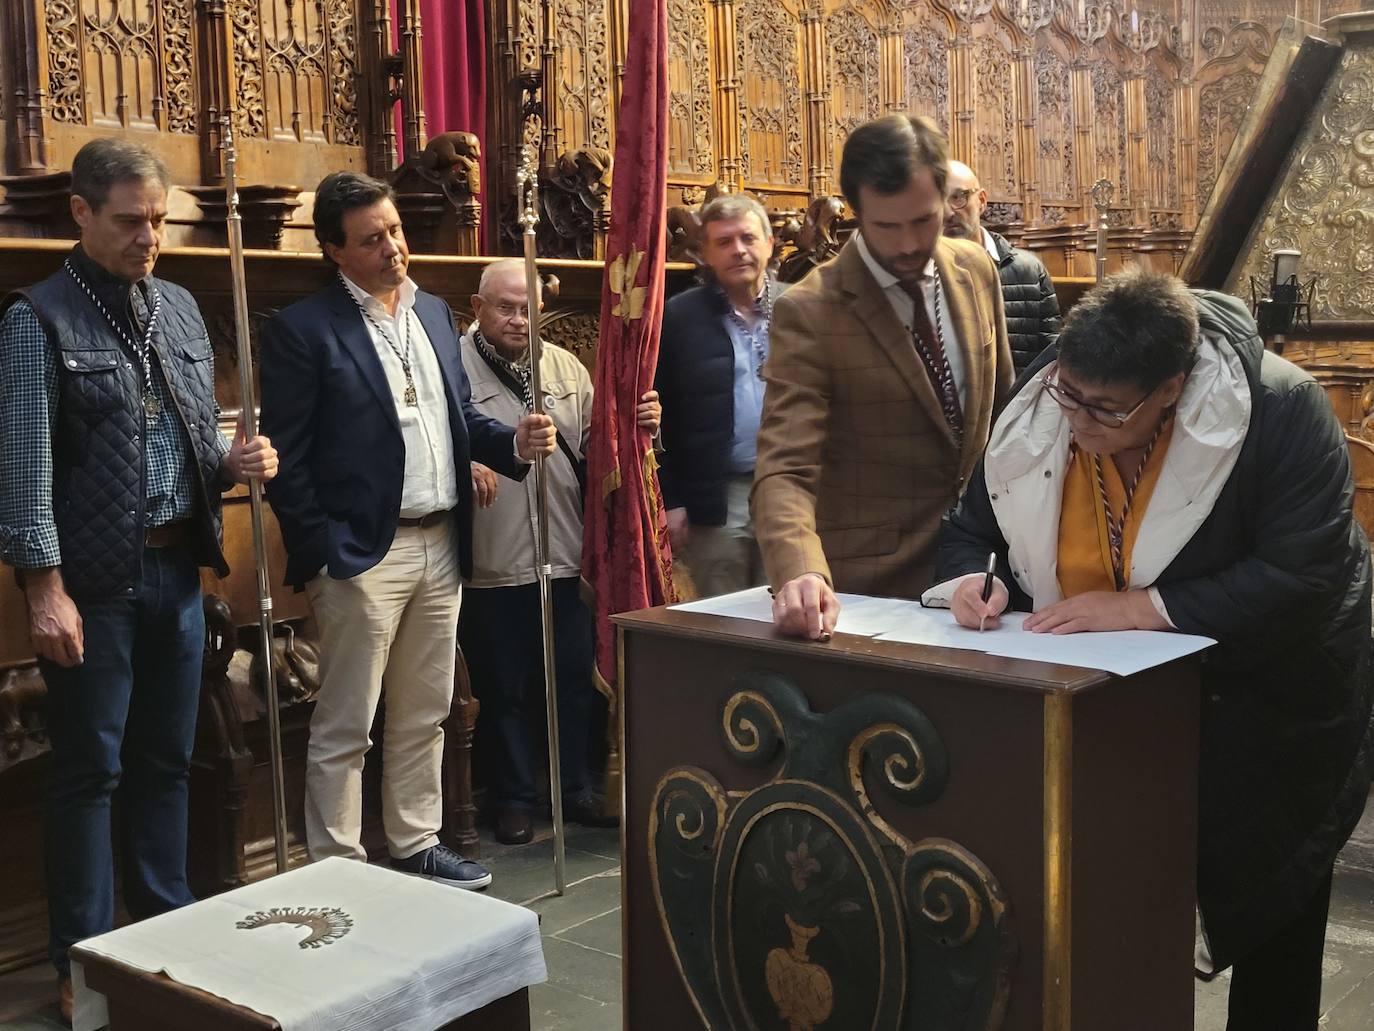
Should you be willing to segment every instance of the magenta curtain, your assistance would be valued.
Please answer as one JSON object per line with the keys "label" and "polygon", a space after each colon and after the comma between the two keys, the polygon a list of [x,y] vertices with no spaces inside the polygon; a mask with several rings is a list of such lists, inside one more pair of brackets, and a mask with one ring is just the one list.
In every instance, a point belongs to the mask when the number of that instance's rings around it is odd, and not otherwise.
{"label": "magenta curtain", "polygon": [[[444,132],[457,130],[471,132],[479,138],[482,148],[482,199],[485,207],[485,190],[487,179],[486,101],[486,51],[483,0],[420,0],[424,81],[422,85],[427,137],[432,138]],[[391,0],[394,48],[399,27],[397,0]],[[399,107],[396,114],[396,129],[399,141],[403,132]],[[486,247],[486,227],[484,218],[483,251]]]}
{"label": "magenta curtain", "polygon": [[486,49],[482,0],[421,0],[422,45],[424,68],[423,94],[429,137],[455,130],[469,131],[483,139],[485,132]]}

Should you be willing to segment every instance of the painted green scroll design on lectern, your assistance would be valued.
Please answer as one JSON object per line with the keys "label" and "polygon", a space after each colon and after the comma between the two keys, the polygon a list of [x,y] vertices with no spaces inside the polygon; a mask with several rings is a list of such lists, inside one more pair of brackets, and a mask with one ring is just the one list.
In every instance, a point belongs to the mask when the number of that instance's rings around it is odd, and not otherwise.
{"label": "painted green scroll design on lectern", "polygon": [[722,702],[720,726],[727,753],[740,765],[774,770],[770,781],[751,791],[728,790],[710,771],[685,765],[666,772],[656,787],[648,834],[651,876],[662,925],[682,977],[705,1027],[718,1031],[811,1031],[815,1029],[937,1031],[998,1028],[1005,1011],[1016,948],[1005,898],[993,875],[972,853],[946,838],[907,839],[879,814],[872,799],[878,790],[899,805],[918,807],[941,797],[950,776],[947,750],[933,724],[919,708],[894,694],[868,694],[825,713],[813,712],[794,683],[774,672],[754,671],[738,675]]}

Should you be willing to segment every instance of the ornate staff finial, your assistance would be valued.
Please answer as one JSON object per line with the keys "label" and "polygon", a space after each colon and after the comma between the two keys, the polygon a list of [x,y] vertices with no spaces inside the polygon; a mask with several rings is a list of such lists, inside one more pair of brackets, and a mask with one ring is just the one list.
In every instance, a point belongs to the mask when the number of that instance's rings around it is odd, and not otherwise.
{"label": "ornate staff finial", "polygon": [[528,232],[533,231],[539,222],[538,205],[537,151],[533,143],[527,143],[522,148],[520,164],[517,171],[517,191],[521,210],[518,220],[524,230]]}
{"label": "ornate staff finial", "polygon": [[226,190],[227,218],[234,218],[238,216],[239,199],[236,180],[236,154],[231,117],[227,114],[220,119],[222,133],[221,142]]}
{"label": "ornate staff finial", "polygon": [[1100,178],[1092,185],[1090,192],[1094,205],[1100,216],[1105,216],[1114,196],[1114,186],[1108,179]]}

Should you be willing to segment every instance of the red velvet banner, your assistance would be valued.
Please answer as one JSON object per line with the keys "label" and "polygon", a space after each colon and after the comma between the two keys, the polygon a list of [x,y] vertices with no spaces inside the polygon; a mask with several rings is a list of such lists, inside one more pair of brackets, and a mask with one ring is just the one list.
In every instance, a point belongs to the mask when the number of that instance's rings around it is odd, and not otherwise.
{"label": "red velvet banner", "polygon": [[668,142],[667,23],[666,0],[635,0],[629,5],[628,44],[613,168],[612,214],[604,279],[588,467],[582,573],[595,594],[597,625],[597,667],[604,687],[617,684],[616,637],[609,615],[673,601],[671,559],[656,460],[648,435],[636,425],[636,399],[652,386],[658,353],[664,296],[666,248],[665,229]]}

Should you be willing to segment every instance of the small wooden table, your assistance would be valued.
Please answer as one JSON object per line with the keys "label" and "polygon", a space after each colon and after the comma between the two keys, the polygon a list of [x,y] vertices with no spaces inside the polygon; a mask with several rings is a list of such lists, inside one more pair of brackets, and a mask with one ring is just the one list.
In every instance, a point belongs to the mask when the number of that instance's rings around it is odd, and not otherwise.
{"label": "small wooden table", "polygon": [[[87,986],[107,996],[110,1031],[246,1031],[282,1031],[277,1020],[161,975],[142,971],[94,953],[84,952],[78,946],[72,949],[72,958],[83,965]],[[441,1026],[434,1031],[530,1031],[528,989],[521,989]]]}

